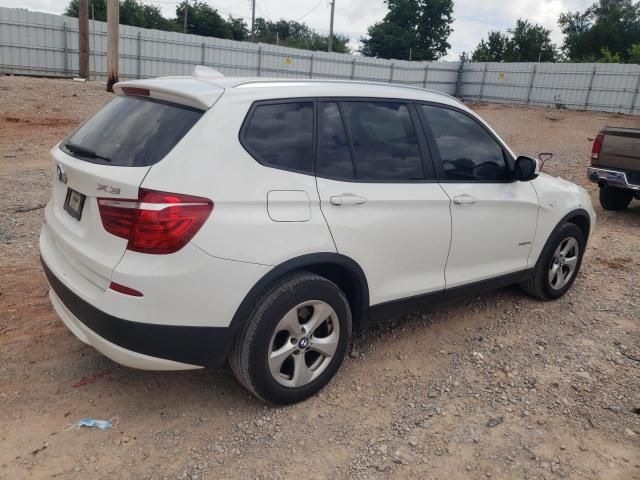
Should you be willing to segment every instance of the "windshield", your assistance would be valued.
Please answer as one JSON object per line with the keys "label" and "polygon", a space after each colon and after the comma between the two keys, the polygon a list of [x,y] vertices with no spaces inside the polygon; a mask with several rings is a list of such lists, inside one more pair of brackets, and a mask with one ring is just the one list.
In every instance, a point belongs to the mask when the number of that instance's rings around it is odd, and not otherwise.
{"label": "windshield", "polygon": [[204,111],[143,97],[129,96],[118,96],[71,134],[60,146],[63,151],[77,158],[95,163],[129,167],[149,166],[155,164],[167,155],[201,117]]}

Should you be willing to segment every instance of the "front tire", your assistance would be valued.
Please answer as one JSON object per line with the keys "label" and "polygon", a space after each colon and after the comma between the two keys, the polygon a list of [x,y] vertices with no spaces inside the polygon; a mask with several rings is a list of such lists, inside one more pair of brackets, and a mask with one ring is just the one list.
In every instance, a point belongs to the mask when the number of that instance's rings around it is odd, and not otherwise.
{"label": "front tire", "polygon": [[340,288],[326,278],[310,273],[302,272],[284,278],[275,284],[266,292],[237,337],[229,357],[231,367],[238,380],[255,395],[269,403],[279,405],[299,402],[313,395],[325,386],[333,377],[344,359],[352,329],[352,319],[348,300]]}
{"label": "front tire", "polygon": [[600,188],[599,195],[600,203],[603,209],[615,211],[623,210],[627,208],[633,198],[633,192],[604,185]]}
{"label": "front tire", "polygon": [[534,269],[533,276],[520,284],[521,288],[530,295],[543,300],[551,300],[559,298],[567,292],[575,280],[580,268],[586,243],[583,232],[574,224],[567,222],[553,232],[542,251]]}

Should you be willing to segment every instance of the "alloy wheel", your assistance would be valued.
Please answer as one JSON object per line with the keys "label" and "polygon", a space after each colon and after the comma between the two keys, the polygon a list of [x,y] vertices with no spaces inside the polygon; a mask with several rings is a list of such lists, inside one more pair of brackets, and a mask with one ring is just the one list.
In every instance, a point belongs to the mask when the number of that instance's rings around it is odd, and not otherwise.
{"label": "alloy wheel", "polygon": [[337,316],[334,310],[328,303],[318,300],[310,300],[302,303],[293,308],[280,320],[275,329],[269,345],[268,358],[268,367],[275,381],[284,386],[296,388],[305,386],[317,378],[329,365],[338,347],[340,336],[340,328]]}
{"label": "alloy wheel", "polygon": [[568,237],[561,241],[554,253],[548,275],[549,282],[552,288],[559,290],[563,288],[572,278],[575,273],[579,255],[579,245],[576,239],[572,237]]}

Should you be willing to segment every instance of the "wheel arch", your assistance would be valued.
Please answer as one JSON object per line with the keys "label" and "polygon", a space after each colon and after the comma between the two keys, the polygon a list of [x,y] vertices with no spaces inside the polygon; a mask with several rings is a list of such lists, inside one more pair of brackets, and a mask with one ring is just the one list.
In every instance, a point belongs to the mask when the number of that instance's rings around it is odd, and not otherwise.
{"label": "wheel arch", "polygon": [[558,221],[554,227],[548,234],[543,244],[540,248],[540,250],[537,254],[536,263],[540,261],[540,257],[542,252],[553,236],[564,224],[571,223],[577,226],[582,232],[584,236],[585,244],[586,245],[591,228],[591,218],[589,214],[585,209],[578,208],[572,210],[566,214]]}
{"label": "wheel arch", "polygon": [[369,302],[369,294],[368,283],[364,272],[358,263],[349,257],[336,253],[325,252],[305,255],[290,259],[273,268],[256,283],[247,294],[236,311],[230,325],[235,335],[251,314],[256,304],[270,285],[287,275],[300,271],[311,272],[326,278],[336,284],[346,295],[351,308],[354,331],[362,330],[368,324]]}
{"label": "wheel arch", "polygon": [[554,231],[560,226],[564,223],[572,223],[576,225],[582,231],[585,241],[585,245],[588,240],[591,228],[591,219],[589,213],[585,210],[580,208],[572,211],[563,217],[555,228]]}

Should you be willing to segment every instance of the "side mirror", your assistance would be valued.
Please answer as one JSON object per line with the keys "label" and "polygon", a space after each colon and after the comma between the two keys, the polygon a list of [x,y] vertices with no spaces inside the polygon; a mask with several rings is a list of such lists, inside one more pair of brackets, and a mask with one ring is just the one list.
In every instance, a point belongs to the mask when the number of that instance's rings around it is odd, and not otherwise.
{"label": "side mirror", "polygon": [[540,171],[540,162],[537,160],[530,157],[524,156],[519,156],[516,160],[514,170],[514,178],[519,181],[529,181],[535,179],[538,175]]}

